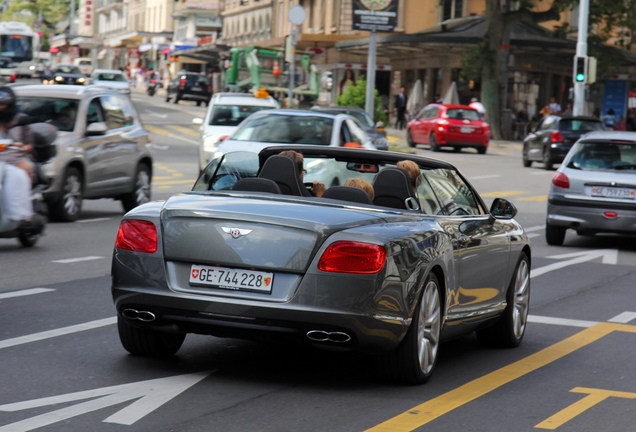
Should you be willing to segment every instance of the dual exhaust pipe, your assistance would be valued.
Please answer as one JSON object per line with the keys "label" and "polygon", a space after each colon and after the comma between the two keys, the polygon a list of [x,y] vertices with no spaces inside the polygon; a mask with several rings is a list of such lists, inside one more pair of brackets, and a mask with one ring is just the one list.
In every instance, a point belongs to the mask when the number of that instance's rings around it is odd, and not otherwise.
{"label": "dual exhaust pipe", "polygon": [[306,333],[306,337],[311,340],[315,342],[325,342],[342,343],[346,343],[351,341],[351,336],[346,333],[342,332],[332,332],[320,330],[311,330]]}
{"label": "dual exhaust pipe", "polygon": [[156,315],[149,311],[141,311],[131,308],[127,308],[122,311],[122,316],[130,320],[136,320],[144,322],[152,322],[156,319]]}
{"label": "dual exhaust pipe", "polygon": [[[333,332],[321,330],[311,330],[306,333],[306,337],[312,341],[317,342],[347,343],[353,340],[349,334],[342,332]],[[129,308],[122,310],[122,316],[130,320],[135,320],[148,323],[155,321],[157,317],[153,312]]]}

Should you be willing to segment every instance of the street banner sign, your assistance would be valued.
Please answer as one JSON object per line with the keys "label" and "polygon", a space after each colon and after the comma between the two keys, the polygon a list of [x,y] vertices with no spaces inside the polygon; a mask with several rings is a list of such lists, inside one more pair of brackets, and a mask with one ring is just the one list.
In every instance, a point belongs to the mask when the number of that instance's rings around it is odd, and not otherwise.
{"label": "street banner sign", "polygon": [[400,0],[353,0],[353,29],[358,30],[385,32],[393,32],[397,26],[398,16],[398,12]]}

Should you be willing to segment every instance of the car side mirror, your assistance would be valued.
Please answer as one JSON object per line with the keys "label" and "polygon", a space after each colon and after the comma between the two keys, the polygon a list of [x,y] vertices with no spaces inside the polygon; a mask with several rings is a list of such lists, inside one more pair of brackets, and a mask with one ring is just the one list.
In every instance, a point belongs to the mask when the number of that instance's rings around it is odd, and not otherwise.
{"label": "car side mirror", "polygon": [[509,201],[505,199],[501,198],[496,198],[493,202],[490,208],[490,214],[496,219],[511,219],[515,217],[517,213],[516,207]]}
{"label": "car side mirror", "polygon": [[203,124],[203,119],[201,118],[193,118],[192,123],[195,125],[199,125],[199,126]]}
{"label": "car side mirror", "polygon": [[102,122],[96,122],[89,124],[87,128],[86,129],[86,135],[89,136],[105,135],[108,130],[106,123]]}

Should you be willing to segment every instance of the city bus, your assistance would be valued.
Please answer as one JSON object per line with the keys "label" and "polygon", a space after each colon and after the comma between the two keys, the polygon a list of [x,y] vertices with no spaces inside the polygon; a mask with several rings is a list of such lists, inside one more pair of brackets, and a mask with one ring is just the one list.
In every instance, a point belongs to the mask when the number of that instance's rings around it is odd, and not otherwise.
{"label": "city bus", "polygon": [[30,26],[22,22],[7,21],[9,22],[0,22],[0,56],[12,59],[16,63],[27,61],[32,61],[34,57],[34,53],[39,49],[39,36]]}

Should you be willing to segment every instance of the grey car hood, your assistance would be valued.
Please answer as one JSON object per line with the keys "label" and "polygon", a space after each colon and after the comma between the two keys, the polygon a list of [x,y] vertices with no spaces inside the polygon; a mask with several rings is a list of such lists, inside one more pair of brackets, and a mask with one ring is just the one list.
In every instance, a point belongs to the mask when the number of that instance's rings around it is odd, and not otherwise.
{"label": "grey car hood", "polygon": [[181,194],[170,198],[165,204],[161,213],[161,225],[164,257],[168,261],[181,261],[204,264],[247,267],[299,272],[306,269],[315,253],[327,237],[336,232],[366,225],[385,223],[390,214],[333,206],[318,205],[314,206],[294,200],[272,200],[222,195]]}

